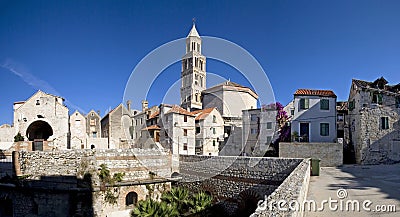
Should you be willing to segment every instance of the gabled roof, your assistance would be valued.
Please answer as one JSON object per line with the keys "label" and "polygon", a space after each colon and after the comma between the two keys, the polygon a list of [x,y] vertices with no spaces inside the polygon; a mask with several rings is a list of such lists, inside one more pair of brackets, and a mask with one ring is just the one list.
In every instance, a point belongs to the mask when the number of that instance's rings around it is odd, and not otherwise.
{"label": "gabled roof", "polygon": [[365,88],[378,89],[387,91],[395,93],[400,93],[400,83],[396,85],[388,85],[388,81],[382,77],[381,77],[372,82],[364,81],[365,80],[352,79],[352,83],[361,88]]}
{"label": "gabled roof", "polygon": [[336,98],[337,97],[335,93],[331,90],[321,90],[303,89],[299,89],[293,94],[296,96],[300,95],[307,96],[317,96],[328,97],[332,97]]}
{"label": "gabled roof", "polygon": [[188,111],[177,105],[174,105],[169,111],[164,114],[175,113],[186,115],[193,116],[195,115],[192,114]]}
{"label": "gabled roof", "polygon": [[92,110],[89,111],[89,113],[88,112],[86,116],[90,116],[88,115],[90,114],[93,113],[99,117],[101,116],[97,113],[97,112],[92,109]]}
{"label": "gabled roof", "polygon": [[149,126],[145,128],[141,129],[142,131],[149,130],[160,130],[161,128],[157,125],[152,125],[150,126]]}
{"label": "gabled roof", "polygon": [[152,119],[158,116],[160,113],[161,112],[157,111],[153,113],[149,116],[149,119]]}
{"label": "gabled roof", "polygon": [[211,107],[213,108],[208,108],[201,110],[197,110],[190,113],[194,115],[196,116],[195,119],[196,120],[202,120],[206,118],[215,108],[216,107]]}
{"label": "gabled roof", "polygon": [[199,34],[196,29],[195,24],[193,24],[192,28],[189,33],[187,37],[199,37],[200,38]]}

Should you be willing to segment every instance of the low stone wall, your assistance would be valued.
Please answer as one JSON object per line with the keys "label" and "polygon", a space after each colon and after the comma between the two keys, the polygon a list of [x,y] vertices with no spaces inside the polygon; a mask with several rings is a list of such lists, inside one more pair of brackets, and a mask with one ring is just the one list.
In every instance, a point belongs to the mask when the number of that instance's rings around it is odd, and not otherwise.
{"label": "low stone wall", "polygon": [[180,172],[183,179],[176,185],[188,188],[193,191],[203,190],[211,194],[215,200],[222,204],[228,216],[231,215],[247,216],[254,212],[257,202],[274,191],[303,159],[270,158],[244,157],[215,156],[194,156],[180,155]]}
{"label": "low stone wall", "polygon": [[[154,176],[170,177],[172,173],[171,166],[171,156],[164,152],[160,152],[155,150],[131,149],[118,149],[98,150],[95,149],[91,150],[68,150],[45,152],[27,152],[23,151],[17,152],[18,156],[18,161],[14,163],[18,176],[28,175],[34,179],[40,179],[41,176],[76,176],[81,179],[85,173],[96,173],[101,164],[105,164],[109,169],[111,173],[124,172],[123,180],[139,180],[156,178]],[[154,174],[150,176],[150,170]]]}
{"label": "low stone wall", "polygon": [[[258,217],[281,216],[286,216],[299,217],[304,215],[303,209],[301,208],[307,196],[308,188],[310,177],[310,159],[304,159],[293,171],[274,192],[264,199],[262,203],[260,203],[255,213],[252,214],[251,217]],[[290,209],[288,204],[298,204],[299,209]],[[278,210],[278,201],[286,201]]]}
{"label": "low stone wall", "polygon": [[320,167],[332,167],[339,166],[343,165],[343,145],[339,143],[299,143],[293,142],[295,143],[279,143],[279,157],[292,158],[316,158],[320,159]]}

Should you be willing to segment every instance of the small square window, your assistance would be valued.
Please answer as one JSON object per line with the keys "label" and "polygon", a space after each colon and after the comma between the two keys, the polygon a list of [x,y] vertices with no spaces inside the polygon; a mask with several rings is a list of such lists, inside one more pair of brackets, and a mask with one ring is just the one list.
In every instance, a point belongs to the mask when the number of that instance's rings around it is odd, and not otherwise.
{"label": "small square window", "polygon": [[272,122],[267,122],[266,127],[268,129],[272,129]]}
{"label": "small square window", "polygon": [[321,99],[320,102],[320,109],[323,110],[329,110],[329,100],[327,99]]}
{"label": "small square window", "polygon": [[187,143],[184,143],[183,146],[183,150],[188,150],[188,148]]}
{"label": "small square window", "polygon": [[373,103],[377,104],[382,105],[383,97],[381,93],[373,93],[372,103]]}

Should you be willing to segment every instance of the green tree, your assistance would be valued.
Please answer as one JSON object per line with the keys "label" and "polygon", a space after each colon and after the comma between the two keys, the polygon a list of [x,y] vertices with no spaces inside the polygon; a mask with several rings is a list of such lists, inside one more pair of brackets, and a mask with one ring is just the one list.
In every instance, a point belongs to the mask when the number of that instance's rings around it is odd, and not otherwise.
{"label": "green tree", "polygon": [[189,206],[190,202],[189,191],[185,188],[177,187],[179,188],[173,188],[169,191],[168,192],[164,192],[161,197],[161,200],[166,202],[170,204],[175,204],[180,213],[184,213],[188,211]]}
{"label": "green tree", "polygon": [[131,212],[131,216],[134,217],[177,217],[181,215],[179,213],[175,206],[171,204],[167,204],[167,203],[163,201],[159,202],[152,199],[146,199],[148,200],[143,200],[138,203],[137,207],[132,210]]}
{"label": "green tree", "polygon": [[212,205],[212,200],[213,200],[211,196],[202,191],[198,193],[194,194],[190,201],[190,211],[193,213],[197,213],[202,212],[211,207]]}
{"label": "green tree", "polygon": [[24,137],[22,136],[20,132],[18,132],[14,138],[14,142],[24,141]]}

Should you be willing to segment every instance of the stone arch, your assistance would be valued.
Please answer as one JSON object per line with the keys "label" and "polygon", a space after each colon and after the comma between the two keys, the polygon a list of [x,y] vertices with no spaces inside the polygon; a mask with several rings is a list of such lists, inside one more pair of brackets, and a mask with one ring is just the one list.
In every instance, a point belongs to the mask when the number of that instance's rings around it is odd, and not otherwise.
{"label": "stone arch", "polygon": [[138,198],[138,194],[136,192],[132,191],[128,193],[125,198],[125,205],[128,206],[135,206],[137,204]]}
{"label": "stone arch", "polygon": [[257,207],[258,201],[262,200],[264,198],[261,196],[256,192],[252,190],[246,190],[242,192],[241,192],[238,197],[238,210],[239,216],[249,216],[253,213],[254,213]]}
{"label": "stone arch", "polygon": [[53,130],[49,123],[45,121],[39,120],[31,123],[28,127],[26,133],[26,137],[27,137],[29,141],[39,140],[43,140],[46,141],[49,137],[53,135]]}

